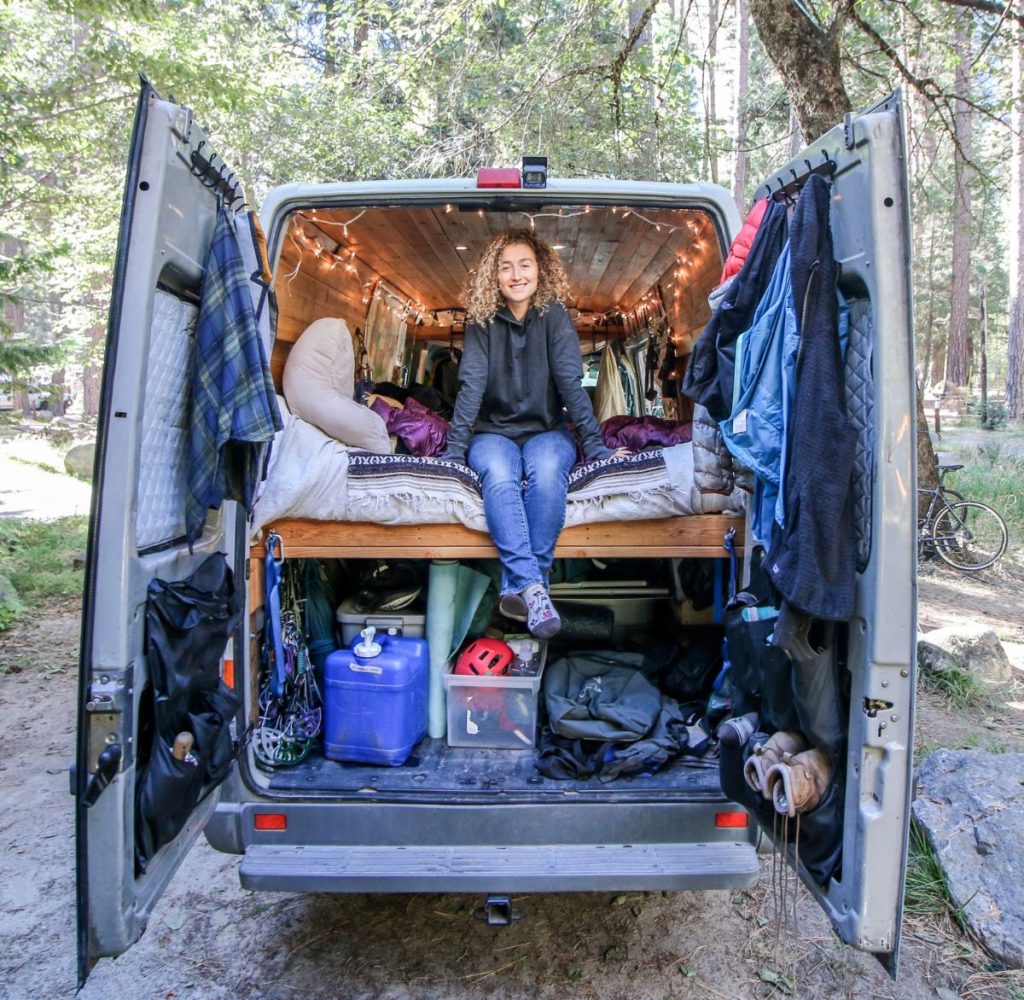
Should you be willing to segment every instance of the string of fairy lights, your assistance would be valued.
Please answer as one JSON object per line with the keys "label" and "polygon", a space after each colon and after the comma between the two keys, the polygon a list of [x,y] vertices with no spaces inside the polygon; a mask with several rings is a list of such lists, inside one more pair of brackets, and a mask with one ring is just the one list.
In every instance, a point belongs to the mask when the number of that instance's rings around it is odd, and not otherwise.
{"label": "string of fairy lights", "polygon": [[[324,217],[315,210],[296,214],[288,235],[300,252],[295,268],[285,278],[290,283],[302,269],[303,251],[313,255],[327,271],[341,271],[360,284],[362,304],[369,304],[374,297],[381,300],[384,307],[398,314],[403,321],[412,319],[418,324],[437,325],[437,310],[429,310],[422,302],[401,292],[358,255],[354,247],[344,247],[325,233],[324,227],[339,228],[344,239],[349,239],[349,229],[367,213],[366,208],[348,219],[338,220]],[[703,223],[693,216],[678,224],[651,218],[632,208],[611,205],[610,212],[623,223],[629,218],[647,224],[660,233],[689,232],[690,241],[686,249],[676,256],[672,279],[664,290],[667,295],[674,297],[681,285],[694,275],[704,256]],[[664,312],[664,306],[658,292],[651,288],[629,309],[610,309],[600,313],[587,313],[592,325],[607,325],[620,320],[623,325],[644,326]],[[590,214],[594,209],[590,204],[577,209],[546,212],[518,211],[535,230],[537,218],[567,219]],[[444,213],[451,213],[456,206],[446,203]],[[315,235],[306,231],[305,224],[313,226]],[[440,309],[441,314],[451,314],[451,309]],[[482,208],[476,212],[481,218],[486,214]],[[555,243],[555,250],[564,248]]]}

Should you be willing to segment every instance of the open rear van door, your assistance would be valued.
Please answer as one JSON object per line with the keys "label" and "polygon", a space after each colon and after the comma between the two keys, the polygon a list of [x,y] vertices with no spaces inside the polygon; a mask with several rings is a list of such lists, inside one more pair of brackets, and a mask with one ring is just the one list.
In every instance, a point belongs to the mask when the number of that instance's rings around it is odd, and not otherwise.
{"label": "open rear van door", "polygon": [[[830,217],[835,259],[841,267],[837,285],[850,309],[851,336],[846,365],[847,410],[852,420],[865,426],[860,430],[866,487],[859,498],[855,611],[840,646],[839,675],[849,682],[844,782],[837,788],[841,834],[830,872],[812,872],[789,844],[788,857],[830,918],[840,939],[859,949],[875,953],[894,976],[898,959],[911,795],[916,643],[916,422],[911,303],[911,242],[901,97],[898,92],[871,109],[851,115],[762,184],[755,197],[793,201],[812,171],[831,179]],[[857,364],[848,357],[853,349],[863,353]]]}
{"label": "open rear van door", "polygon": [[[120,954],[141,936],[150,911],[214,810],[217,785],[231,767],[231,722],[239,704],[222,678],[232,684],[232,607],[242,581],[232,579],[244,551],[245,513],[233,501],[209,512],[191,550],[184,537],[188,481],[190,368],[204,269],[221,203],[241,202],[237,185],[188,109],[164,100],[144,81],[135,117],[113,284],[102,387],[83,610],[76,764],[71,782],[76,801],[78,955],[81,982],[99,957]],[[147,596],[154,581],[182,604],[208,589],[220,603],[201,609],[204,622],[217,619],[222,627],[206,632],[210,702],[192,720],[194,751],[182,740],[158,748],[152,652],[147,660]],[[147,799],[173,814],[159,816],[159,830],[139,826]],[[161,754],[178,787],[148,785]],[[216,770],[206,757],[217,746]],[[195,591],[180,589],[192,579]]]}

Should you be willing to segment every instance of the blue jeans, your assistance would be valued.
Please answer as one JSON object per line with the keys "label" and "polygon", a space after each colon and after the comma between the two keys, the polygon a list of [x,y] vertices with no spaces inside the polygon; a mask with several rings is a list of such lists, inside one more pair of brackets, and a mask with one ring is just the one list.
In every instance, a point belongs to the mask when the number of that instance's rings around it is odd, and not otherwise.
{"label": "blue jeans", "polygon": [[501,594],[518,593],[532,584],[540,583],[547,587],[555,546],[564,524],[569,473],[576,460],[576,445],[568,431],[549,431],[532,436],[521,446],[501,435],[485,433],[474,435],[468,448],[467,463],[480,476],[485,517],[503,568]]}

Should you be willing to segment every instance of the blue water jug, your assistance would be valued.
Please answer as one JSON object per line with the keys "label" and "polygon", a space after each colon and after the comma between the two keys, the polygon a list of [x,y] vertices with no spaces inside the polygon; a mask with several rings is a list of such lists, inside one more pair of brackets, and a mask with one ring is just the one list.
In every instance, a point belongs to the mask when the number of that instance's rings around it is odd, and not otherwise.
{"label": "blue water jug", "polygon": [[401,766],[427,730],[429,647],[425,639],[386,635],[375,638],[375,629],[368,625],[353,642],[351,649],[336,650],[327,657],[325,665],[324,720],[324,754],[331,760],[395,766]]}

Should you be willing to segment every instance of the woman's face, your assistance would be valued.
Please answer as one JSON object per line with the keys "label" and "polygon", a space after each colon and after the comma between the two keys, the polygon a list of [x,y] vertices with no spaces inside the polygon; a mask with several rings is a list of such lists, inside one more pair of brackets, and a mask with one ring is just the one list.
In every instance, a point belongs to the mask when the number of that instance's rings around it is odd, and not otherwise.
{"label": "woman's face", "polygon": [[525,310],[537,290],[539,277],[539,270],[536,255],[532,247],[523,243],[513,243],[504,248],[498,261],[498,284],[500,292],[514,313],[518,312],[515,307]]}

